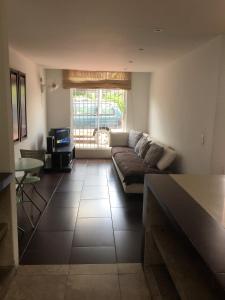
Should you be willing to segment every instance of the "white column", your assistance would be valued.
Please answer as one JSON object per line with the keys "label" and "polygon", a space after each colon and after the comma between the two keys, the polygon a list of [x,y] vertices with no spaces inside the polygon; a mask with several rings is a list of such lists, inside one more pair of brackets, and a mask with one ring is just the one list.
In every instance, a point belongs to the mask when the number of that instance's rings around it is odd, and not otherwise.
{"label": "white column", "polygon": [[[8,51],[6,9],[5,5],[7,0],[0,0],[0,72],[0,172],[14,172],[14,150],[12,138],[12,123],[11,102],[9,76],[9,66]],[[18,262],[18,248],[17,225],[16,199],[15,194],[15,186],[14,182],[6,189],[0,193],[0,222],[7,222],[9,227],[8,233],[0,245],[0,266],[16,265]]]}

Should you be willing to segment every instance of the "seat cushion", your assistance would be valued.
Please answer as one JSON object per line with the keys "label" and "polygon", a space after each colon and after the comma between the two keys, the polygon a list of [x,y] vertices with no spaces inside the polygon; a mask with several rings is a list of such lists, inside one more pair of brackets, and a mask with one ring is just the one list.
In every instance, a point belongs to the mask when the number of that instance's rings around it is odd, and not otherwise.
{"label": "seat cushion", "polygon": [[134,152],[132,153],[117,153],[114,157],[115,160],[117,165],[121,172],[124,178],[124,182],[127,184],[135,183],[139,183],[143,182],[144,178],[144,163],[142,159],[138,157],[136,153]]}
{"label": "seat cushion", "polygon": [[113,157],[118,153],[132,153],[135,151],[131,148],[127,147],[112,147],[111,152],[111,153]]}
{"label": "seat cushion", "polygon": [[166,171],[162,171],[157,168],[152,168],[147,164],[145,163],[143,159],[139,158],[135,152],[131,152],[129,153],[117,153],[114,157],[114,159],[124,179],[123,180],[126,185],[129,185],[135,183],[144,183],[144,178],[145,174],[162,174],[169,173]]}

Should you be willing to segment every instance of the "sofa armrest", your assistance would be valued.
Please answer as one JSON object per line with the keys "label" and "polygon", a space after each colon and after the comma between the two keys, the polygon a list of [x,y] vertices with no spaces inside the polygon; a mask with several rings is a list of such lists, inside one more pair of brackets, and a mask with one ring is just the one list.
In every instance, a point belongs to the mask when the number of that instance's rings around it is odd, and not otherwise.
{"label": "sofa armrest", "polygon": [[128,141],[129,133],[127,132],[110,132],[110,147],[122,146],[127,147],[128,147]]}

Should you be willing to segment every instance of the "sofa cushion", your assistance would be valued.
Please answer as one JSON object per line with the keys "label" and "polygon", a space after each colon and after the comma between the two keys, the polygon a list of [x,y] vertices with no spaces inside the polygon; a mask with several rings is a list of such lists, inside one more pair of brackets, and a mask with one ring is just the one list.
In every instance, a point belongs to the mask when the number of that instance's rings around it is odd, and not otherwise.
{"label": "sofa cushion", "polygon": [[135,152],[133,150],[133,154],[132,152],[128,153],[117,153],[114,158],[119,169],[122,174],[124,179],[122,180],[128,185],[134,183],[143,183],[144,181],[144,175],[148,173],[157,174],[165,173],[156,168],[152,168],[148,166],[150,165],[145,164],[143,159],[139,158]]}
{"label": "sofa cushion", "polygon": [[132,148],[136,148],[135,147],[137,143],[140,139],[142,136],[142,132],[137,131],[133,130],[130,130],[128,140],[128,146]]}
{"label": "sofa cushion", "polygon": [[110,147],[128,147],[128,141],[129,133],[127,132],[112,132],[111,130],[110,135]]}
{"label": "sofa cushion", "polygon": [[157,164],[157,168],[161,170],[164,170],[170,166],[175,159],[176,157],[176,151],[171,148],[167,147],[165,147],[164,150],[163,156],[161,158],[158,162]]}
{"label": "sofa cushion", "polygon": [[135,147],[135,151],[140,158],[144,159],[145,156],[150,146],[150,142],[147,137],[142,137],[138,142],[136,146]]}
{"label": "sofa cushion", "polygon": [[138,154],[143,143],[145,143],[146,139],[147,141],[146,137],[142,136],[139,140],[134,148],[134,151]]}
{"label": "sofa cushion", "polygon": [[128,153],[133,152],[135,151],[131,148],[127,147],[112,147],[111,152],[112,156],[114,156],[118,153]]}
{"label": "sofa cushion", "polygon": [[155,143],[152,143],[150,146],[150,147],[145,156],[144,161],[150,168],[152,168],[156,167],[157,164],[160,159],[163,155],[164,151],[164,148]]}

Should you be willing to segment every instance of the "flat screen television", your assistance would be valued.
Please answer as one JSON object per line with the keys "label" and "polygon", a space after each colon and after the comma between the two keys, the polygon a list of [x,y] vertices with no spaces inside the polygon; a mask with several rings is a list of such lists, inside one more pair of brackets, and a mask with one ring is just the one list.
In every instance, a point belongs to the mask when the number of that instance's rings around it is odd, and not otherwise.
{"label": "flat screen television", "polygon": [[49,131],[49,135],[52,136],[54,136],[55,144],[56,149],[58,147],[66,146],[70,144],[70,128],[53,128]]}

